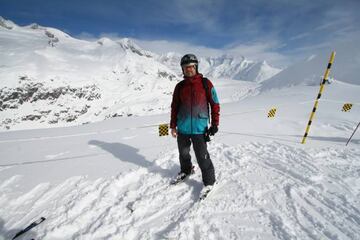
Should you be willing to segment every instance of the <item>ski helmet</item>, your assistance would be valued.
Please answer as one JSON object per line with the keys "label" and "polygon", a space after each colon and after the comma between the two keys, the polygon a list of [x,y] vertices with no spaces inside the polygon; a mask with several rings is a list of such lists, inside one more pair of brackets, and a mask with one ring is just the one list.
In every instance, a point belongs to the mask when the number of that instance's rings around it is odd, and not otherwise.
{"label": "ski helmet", "polygon": [[184,65],[191,64],[189,63],[193,63],[195,64],[196,72],[198,72],[198,61],[197,57],[193,54],[188,54],[184,55],[181,59],[181,63],[180,61],[181,68]]}
{"label": "ski helmet", "polygon": [[181,63],[180,65],[182,66],[186,64],[193,63],[198,64],[198,60],[196,56],[193,54],[188,54],[184,55],[181,59]]}

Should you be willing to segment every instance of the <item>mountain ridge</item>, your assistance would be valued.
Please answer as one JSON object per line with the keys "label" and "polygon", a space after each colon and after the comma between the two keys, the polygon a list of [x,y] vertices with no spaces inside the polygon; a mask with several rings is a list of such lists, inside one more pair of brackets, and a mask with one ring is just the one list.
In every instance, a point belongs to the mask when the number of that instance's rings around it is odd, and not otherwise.
{"label": "mountain ridge", "polygon": [[[35,23],[25,26],[19,26],[11,21],[0,17],[0,35],[1,43],[0,76],[2,80],[0,84],[0,109],[3,113],[0,119],[0,129],[16,129],[74,125],[103,120],[110,117],[155,114],[169,112],[172,93],[175,86],[182,78],[181,69],[179,63],[181,56],[176,53],[170,53],[164,56],[145,50],[128,38],[114,40],[105,37],[92,41],[77,39],[62,31],[55,28],[45,27]],[[234,56],[231,61],[237,65],[226,64],[224,60],[212,58],[206,59],[200,57],[200,71],[214,81],[224,78],[230,79],[237,74],[250,79],[238,79],[258,82],[257,78],[262,74],[262,64],[255,69],[241,67],[247,61],[251,66],[257,63],[241,57],[237,60]],[[223,64],[208,64],[212,61]],[[239,73],[244,70],[243,75]]]}

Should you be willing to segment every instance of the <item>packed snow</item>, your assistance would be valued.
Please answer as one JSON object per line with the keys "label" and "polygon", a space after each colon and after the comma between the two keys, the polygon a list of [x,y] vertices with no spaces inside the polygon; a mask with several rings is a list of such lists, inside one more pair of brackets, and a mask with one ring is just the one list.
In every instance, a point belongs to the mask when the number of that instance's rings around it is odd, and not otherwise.
{"label": "packed snow", "polygon": [[[300,143],[318,86],[302,86],[267,92],[232,103],[223,104],[220,131],[208,147],[216,169],[217,185],[208,198],[202,202],[197,201],[203,185],[199,169],[186,183],[176,186],[169,186],[170,179],[179,171],[178,154],[175,141],[172,137],[158,137],[157,124],[169,122],[169,114],[142,117],[116,118],[101,122],[74,127],[4,132],[0,134],[0,177],[1,233],[5,240],[41,216],[48,219],[25,235],[23,239],[41,239],[357,239],[360,232],[359,206],[360,180],[360,139],[357,133],[346,148],[345,143],[357,124],[359,113],[359,86],[335,82],[327,87],[305,146]],[[342,112],[340,103],[330,101],[334,99],[351,101],[356,104],[350,112]],[[279,107],[275,119],[267,119],[267,110],[273,106]]]}
{"label": "packed snow", "polygon": [[[355,133],[349,144],[345,145],[359,121],[360,107],[360,83],[337,77],[336,64],[343,64],[335,58],[331,84],[326,85],[305,145],[300,143],[319,88],[318,84],[307,84],[306,77],[312,74],[313,68],[302,67],[304,77],[297,76],[300,84],[286,85],[280,89],[279,80],[269,79],[263,82],[234,80],[226,77],[213,80],[221,102],[220,129],[209,145],[208,149],[216,171],[217,183],[208,197],[200,203],[199,196],[202,187],[201,174],[192,151],[195,174],[182,184],[170,187],[169,182],[179,171],[178,151],[175,139],[169,136],[158,137],[158,125],[170,121],[170,113],[111,118],[82,125],[0,132],[0,239],[10,239],[19,231],[41,217],[46,217],[45,221],[17,239],[233,239],[358,239],[360,235],[360,132]],[[326,59],[316,71],[319,81],[327,65],[329,52],[320,58]],[[344,103],[352,103],[354,107],[348,112],[340,111]],[[274,107],[278,108],[274,118],[267,118],[268,111]]]}

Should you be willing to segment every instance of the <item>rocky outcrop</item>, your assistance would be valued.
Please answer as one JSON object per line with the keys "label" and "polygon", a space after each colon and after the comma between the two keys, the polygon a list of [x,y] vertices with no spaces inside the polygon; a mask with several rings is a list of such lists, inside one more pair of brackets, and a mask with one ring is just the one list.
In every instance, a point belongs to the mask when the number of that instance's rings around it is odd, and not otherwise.
{"label": "rocky outcrop", "polygon": [[59,42],[59,39],[52,33],[46,30],[45,33],[45,35],[49,38],[48,42],[49,46],[55,47],[55,44]]}
{"label": "rocky outcrop", "polygon": [[[67,86],[55,87],[48,86],[44,83],[40,82],[35,82],[26,76],[20,76],[19,87],[13,88],[3,87],[0,91],[0,112],[3,111],[20,108],[25,104],[30,104],[34,110],[31,114],[25,114],[12,119],[8,118],[3,119],[0,125],[9,130],[10,126],[23,121],[34,121],[47,122],[50,124],[54,124],[60,122],[73,122],[80,116],[88,112],[91,104],[84,104],[84,102],[90,102],[101,98],[100,89],[95,85],[88,85],[81,87],[72,87],[68,85]],[[71,107],[67,106],[63,103],[59,103],[60,99],[68,101],[78,101],[82,103]]]}
{"label": "rocky outcrop", "polygon": [[124,38],[116,42],[125,50],[129,50],[134,53],[140,56],[144,56],[148,58],[152,58],[153,56],[154,55],[150,52],[146,51],[138,46],[138,45],[134,43],[134,42],[127,38]]}
{"label": "rocky outcrop", "polygon": [[25,102],[29,102],[31,103],[42,100],[47,100],[53,103],[62,95],[66,95],[70,96],[75,99],[85,99],[91,101],[102,98],[98,88],[96,85],[89,85],[82,87],[77,88],[69,86],[65,86],[52,88],[50,87],[46,87],[44,83],[38,83],[30,81],[26,76],[19,77],[20,80],[24,80],[27,82],[22,82],[19,86],[15,88],[11,88],[5,87],[0,90],[0,112],[10,108],[17,108]]}
{"label": "rocky outcrop", "polygon": [[177,79],[178,78],[174,75],[170,73],[164,71],[160,71],[159,69],[158,73],[158,77],[165,78],[167,78],[171,81],[176,81]]}
{"label": "rocky outcrop", "polygon": [[15,25],[12,21],[4,19],[4,18],[0,16],[0,27],[1,27],[5,28],[9,30],[13,29],[14,25]]}

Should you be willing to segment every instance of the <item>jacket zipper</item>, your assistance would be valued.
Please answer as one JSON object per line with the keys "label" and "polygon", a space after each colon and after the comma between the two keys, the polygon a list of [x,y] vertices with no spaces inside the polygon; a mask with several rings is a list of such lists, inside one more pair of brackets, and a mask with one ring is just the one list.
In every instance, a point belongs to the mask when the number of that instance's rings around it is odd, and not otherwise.
{"label": "jacket zipper", "polygon": [[190,85],[191,99],[191,115],[190,113],[191,117],[190,119],[191,123],[191,130],[190,134],[194,133],[193,132],[192,121],[192,112],[193,98],[192,83],[191,81]]}

